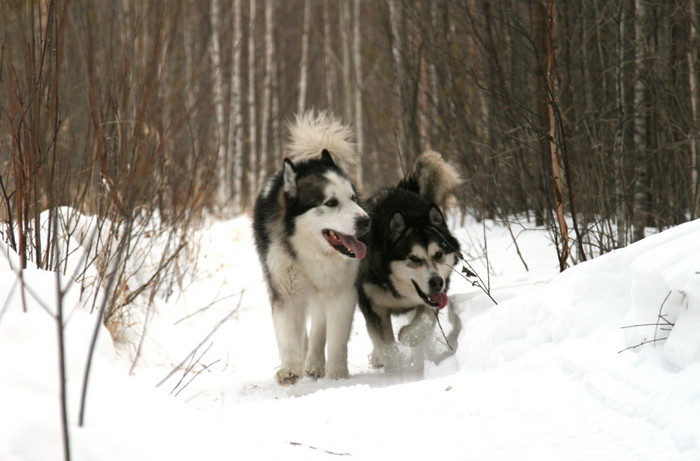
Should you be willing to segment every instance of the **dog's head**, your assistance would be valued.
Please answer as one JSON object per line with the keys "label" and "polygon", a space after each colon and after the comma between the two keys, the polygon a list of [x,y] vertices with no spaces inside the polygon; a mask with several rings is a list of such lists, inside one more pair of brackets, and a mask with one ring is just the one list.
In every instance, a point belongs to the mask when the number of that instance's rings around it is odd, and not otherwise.
{"label": "dog's head", "polygon": [[336,253],[345,257],[361,259],[366,256],[366,246],[357,239],[368,232],[370,225],[370,218],[358,203],[356,191],[351,181],[334,162],[329,152],[324,150],[320,159],[294,164],[290,159],[285,159],[283,174],[283,197],[289,229],[293,229],[292,237],[296,246],[305,246],[308,252]]}
{"label": "dog's head", "polygon": [[459,244],[449,231],[442,213],[436,205],[431,204],[424,207],[417,207],[409,211],[396,211],[391,218],[386,234],[388,240],[386,246],[390,254],[390,279],[397,293],[408,301],[416,305],[421,303],[436,309],[441,309],[447,305],[447,292],[451,270],[456,263],[459,250]]}

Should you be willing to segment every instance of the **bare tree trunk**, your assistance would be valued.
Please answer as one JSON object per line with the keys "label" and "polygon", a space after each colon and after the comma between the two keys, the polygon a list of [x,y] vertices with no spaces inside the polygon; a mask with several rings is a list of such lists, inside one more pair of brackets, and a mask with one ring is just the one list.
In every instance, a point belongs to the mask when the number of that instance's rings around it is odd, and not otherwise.
{"label": "bare tree trunk", "polygon": [[212,0],[210,12],[212,29],[211,34],[210,54],[212,63],[213,73],[213,94],[216,122],[216,131],[217,160],[219,164],[218,205],[223,206],[229,196],[228,187],[226,149],[224,135],[225,131],[224,108],[224,95],[220,41],[219,35],[221,27],[220,22],[220,15],[219,0]]}
{"label": "bare tree trunk", "polygon": [[350,42],[350,31],[351,27],[350,22],[350,1],[344,1],[340,3],[340,19],[341,23],[340,30],[341,39],[342,61],[343,97],[343,115],[346,123],[350,123],[353,119],[353,89],[351,59]]}
{"label": "bare tree trunk", "polygon": [[332,109],[334,104],[333,89],[333,84],[335,81],[335,69],[333,63],[333,58],[332,43],[330,10],[331,10],[330,0],[324,0],[323,7],[323,24],[324,38],[323,42],[324,56],[325,78],[326,99],[327,107]]}
{"label": "bare tree trunk", "polygon": [[233,7],[233,19],[234,37],[232,55],[232,73],[228,143],[230,147],[228,157],[234,160],[233,171],[233,186],[232,191],[234,200],[233,207],[236,214],[242,210],[243,180],[243,119],[242,115],[243,107],[242,103],[241,52],[243,36],[242,25],[242,0],[234,0]]}
{"label": "bare tree trunk", "polygon": [[269,152],[270,138],[270,122],[272,106],[272,97],[274,66],[274,57],[275,53],[273,35],[273,21],[274,17],[273,12],[274,7],[273,0],[266,0],[265,5],[265,44],[266,50],[264,87],[263,92],[262,120],[261,133],[261,146],[259,168],[259,182],[262,183],[267,176],[267,169],[270,156]]}
{"label": "bare tree trunk", "polygon": [[308,70],[308,60],[309,40],[310,24],[311,0],[304,0],[304,14],[302,36],[302,54],[300,66],[299,95],[297,110],[299,114],[303,113],[305,110],[307,88]]}
{"label": "bare tree trunk", "polygon": [[353,64],[355,83],[354,90],[355,102],[355,127],[357,146],[357,151],[361,159],[357,164],[356,181],[359,188],[362,189],[363,185],[363,168],[362,156],[364,155],[363,122],[363,106],[362,102],[363,92],[363,75],[362,71],[361,34],[360,20],[361,6],[361,0],[354,0],[353,7],[353,49],[354,53],[353,58]]}
{"label": "bare tree trunk", "polygon": [[626,97],[625,84],[627,75],[625,71],[627,65],[625,57],[625,43],[627,35],[626,30],[628,19],[627,10],[623,2],[620,6],[619,21],[618,52],[618,61],[616,69],[616,104],[618,116],[614,145],[615,191],[617,242],[617,246],[621,248],[627,245],[627,225],[628,221],[627,212],[625,169],[625,151],[624,147],[626,120]]}
{"label": "bare tree trunk", "polygon": [[[273,62],[272,89],[271,125],[272,143],[270,152],[279,154],[282,150],[281,144],[280,112],[280,96],[279,73],[279,64],[274,56]],[[272,159],[277,159],[276,155],[271,155]]]}
{"label": "bare tree trunk", "polygon": [[[187,18],[193,15],[192,9],[196,8],[195,3],[196,0],[190,0],[186,5],[186,12],[183,16],[184,43],[183,43],[185,59],[185,70],[186,80],[189,84],[186,93],[185,102],[186,111],[191,114],[189,119],[196,119],[198,109],[196,103],[196,96],[200,90],[199,80],[196,76],[196,42],[196,35],[198,28],[191,22],[187,24]],[[200,136],[191,136],[192,150],[195,154],[200,152]],[[189,169],[193,166],[188,162],[185,166]],[[191,162],[193,156],[189,156],[185,158]]]}
{"label": "bare tree trunk", "polygon": [[635,165],[633,208],[633,241],[641,240],[644,236],[647,215],[645,210],[646,200],[646,176],[647,172],[646,145],[647,132],[646,127],[646,112],[645,87],[647,50],[645,34],[646,20],[646,5],[644,0],[635,0],[635,68],[634,91],[634,127]]}
{"label": "bare tree trunk", "polygon": [[403,164],[409,160],[408,141],[405,127],[404,114],[405,105],[404,100],[405,81],[404,74],[403,43],[400,24],[402,19],[401,14],[402,2],[398,0],[388,0],[390,18],[391,46],[394,74],[394,84],[393,82],[396,125],[396,138],[399,157],[401,161],[399,174],[403,175],[408,165]]}
{"label": "bare tree trunk", "polygon": [[[432,114],[437,120],[440,101],[438,86],[438,82],[439,82],[436,63],[434,59],[429,59],[429,79],[430,91],[430,103],[432,107]],[[435,2],[430,2],[430,26],[431,34],[437,34],[438,29],[437,22],[437,7]],[[432,144],[432,141],[437,135],[435,121],[433,120],[430,125],[429,137],[428,141]],[[467,41],[471,42],[472,40],[470,36]],[[432,148],[432,145],[427,147]]]}
{"label": "bare tree trunk", "polygon": [[249,187],[249,195],[253,201],[253,197],[255,197],[260,184],[258,175],[255,171],[260,162],[259,154],[257,148],[257,115],[256,106],[257,102],[256,93],[256,69],[257,65],[256,54],[256,43],[255,39],[257,11],[256,10],[257,0],[249,0],[248,48],[248,124],[249,164],[251,167],[248,175]]}
{"label": "bare tree trunk", "polygon": [[559,232],[561,240],[561,251],[559,258],[560,270],[564,270],[568,267],[569,245],[568,226],[565,218],[564,199],[564,170],[561,155],[558,144],[557,127],[554,96],[555,92],[554,77],[554,55],[553,36],[554,14],[554,0],[548,0],[547,7],[546,31],[547,35],[547,62],[546,77],[549,102],[547,108],[549,128],[548,134],[553,178],[553,187],[556,204],[556,214],[559,226]]}
{"label": "bare tree trunk", "polygon": [[695,0],[689,0],[690,34],[690,42],[687,53],[689,80],[691,109],[692,121],[690,130],[689,139],[691,158],[691,190],[690,219],[693,220],[700,214],[700,160],[698,156],[698,140],[697,136],[698,124],[698,91],[696,63],[698,46],[697,15],[695,4]]}

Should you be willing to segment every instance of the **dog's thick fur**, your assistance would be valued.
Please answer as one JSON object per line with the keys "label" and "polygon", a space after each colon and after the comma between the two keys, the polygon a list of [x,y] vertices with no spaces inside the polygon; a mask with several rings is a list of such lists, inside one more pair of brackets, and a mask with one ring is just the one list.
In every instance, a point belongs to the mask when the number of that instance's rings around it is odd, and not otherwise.
{"label": "dog's thick fur", "polygon": [[[348,377],[347,348],[356,302],[355,284],[359,263],[366,253],[366,247],[356,238],[367,232],[370,221],[366,212],[358,205],[355,187],[343,170],[356,162],[356,154],[349,140],[351,132],[328,114],[306,114],[298,117],[290,127],[291,139],[287,148],[283,168],[265,185],[256,202],[253,223],[256,245],[268,286],[281,365],[276,377],[281,384],[294,384],[301,376],[340,378]],[[307,335],[307,316],[312,321]]]}
{"label": "dog's thick fur", "polygon": [[374,366],[390,369],[402,369],[408,365],[396,342],[392,324],[392,315],[414,311],[413,321],[401,329],[398,337],[400,342],[411,347],[419,345],[434,327],[436,318],[433,312],[446,306],[450,275],[459,255],[459,243],[449,230],[439,204],[443,206],[460,179],[455,169],[444,161],[439,153],[428,151],[419,156],[412,170],[397,186],[383,189],[369,199],[366,208],[372,220],[372,229],[362,239],[368,246],[368,257],[362,261],[357,285],[359,304],[365,318],[373,346],[371,361]]}

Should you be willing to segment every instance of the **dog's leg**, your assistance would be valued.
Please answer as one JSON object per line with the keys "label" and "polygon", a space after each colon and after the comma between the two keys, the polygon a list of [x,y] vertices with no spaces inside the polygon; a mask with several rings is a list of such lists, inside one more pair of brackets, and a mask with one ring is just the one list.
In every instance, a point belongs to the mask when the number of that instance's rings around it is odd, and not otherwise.
{"label": "dog's leg", "polygon": [[352,324],[356,301],[355,290],[349,290],[347,293],[338,295],[338,302],[327,306],[327,339],[328,349],[327,376],[332,379],[336,379],[347,378],[349,375],[347,365],[348,345]]}
{"label": "dog's leg", "polygon": [[311,324],[309,343],[309,347],[305,362],[305,374],[316,379],[322,378],[325,374],[325,356],[326,334],[326,313],[321,304],[317,301],[310,304]]}
{"label": "dog's leg", "polygon": [[276,376],[280,384],[286,385],[295,384],[302,375],[302,367],[303,351],[306,333],[305,328],[305,310],[302,304],[292,302],[272,301],[272,313],[281,364]]}
{"label": "dog's leg", "polygon": [[436,317],[433,311],[424,305],[416,308],[414,317],[410,323],[399,330],[398,338],[401,343],[411,347],[415,347],[425,340],[434,329],[436,322]]}
{"label": "dog's leg", "polygon": [[360,306],[365,316],[368,333],[373,344],[373,349],[370,359],[370,364],[376,368],[383,368],[389,371],[400,369],[402,364],[401,353],[395,340],[390,310],[383,307],[374,305],[366,297],[360,300]]}

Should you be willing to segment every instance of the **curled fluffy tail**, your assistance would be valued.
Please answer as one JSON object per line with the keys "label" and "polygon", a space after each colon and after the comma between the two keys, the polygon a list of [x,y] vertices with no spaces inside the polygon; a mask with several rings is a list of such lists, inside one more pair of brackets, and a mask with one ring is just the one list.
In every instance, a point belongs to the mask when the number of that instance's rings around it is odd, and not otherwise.
{"label": "curled fluffy tail", "polygon": [[447,206],[448,199],[457,186],[461,183],[461,177],[455,168],[446,162],[438,152],[432,151],[426,151],[415,160],[412,171],[399,183],[399,187],[405,188],[421,195],[436,204],[443,209]]}
{"label": "curled fluffy tail", "polygon": [[342,169],[347,170],[356,164],[358,160],[354,145],[351,141],[352,137],[352,130],[330,114],[324,111],[320,112],[309,111],[302,114],[298,114],[294,122],[289,124],[290,140],[285,154],[294,162],[316,158],[320,158],[323,149],[327,149],[331,154],[332,158]]}

